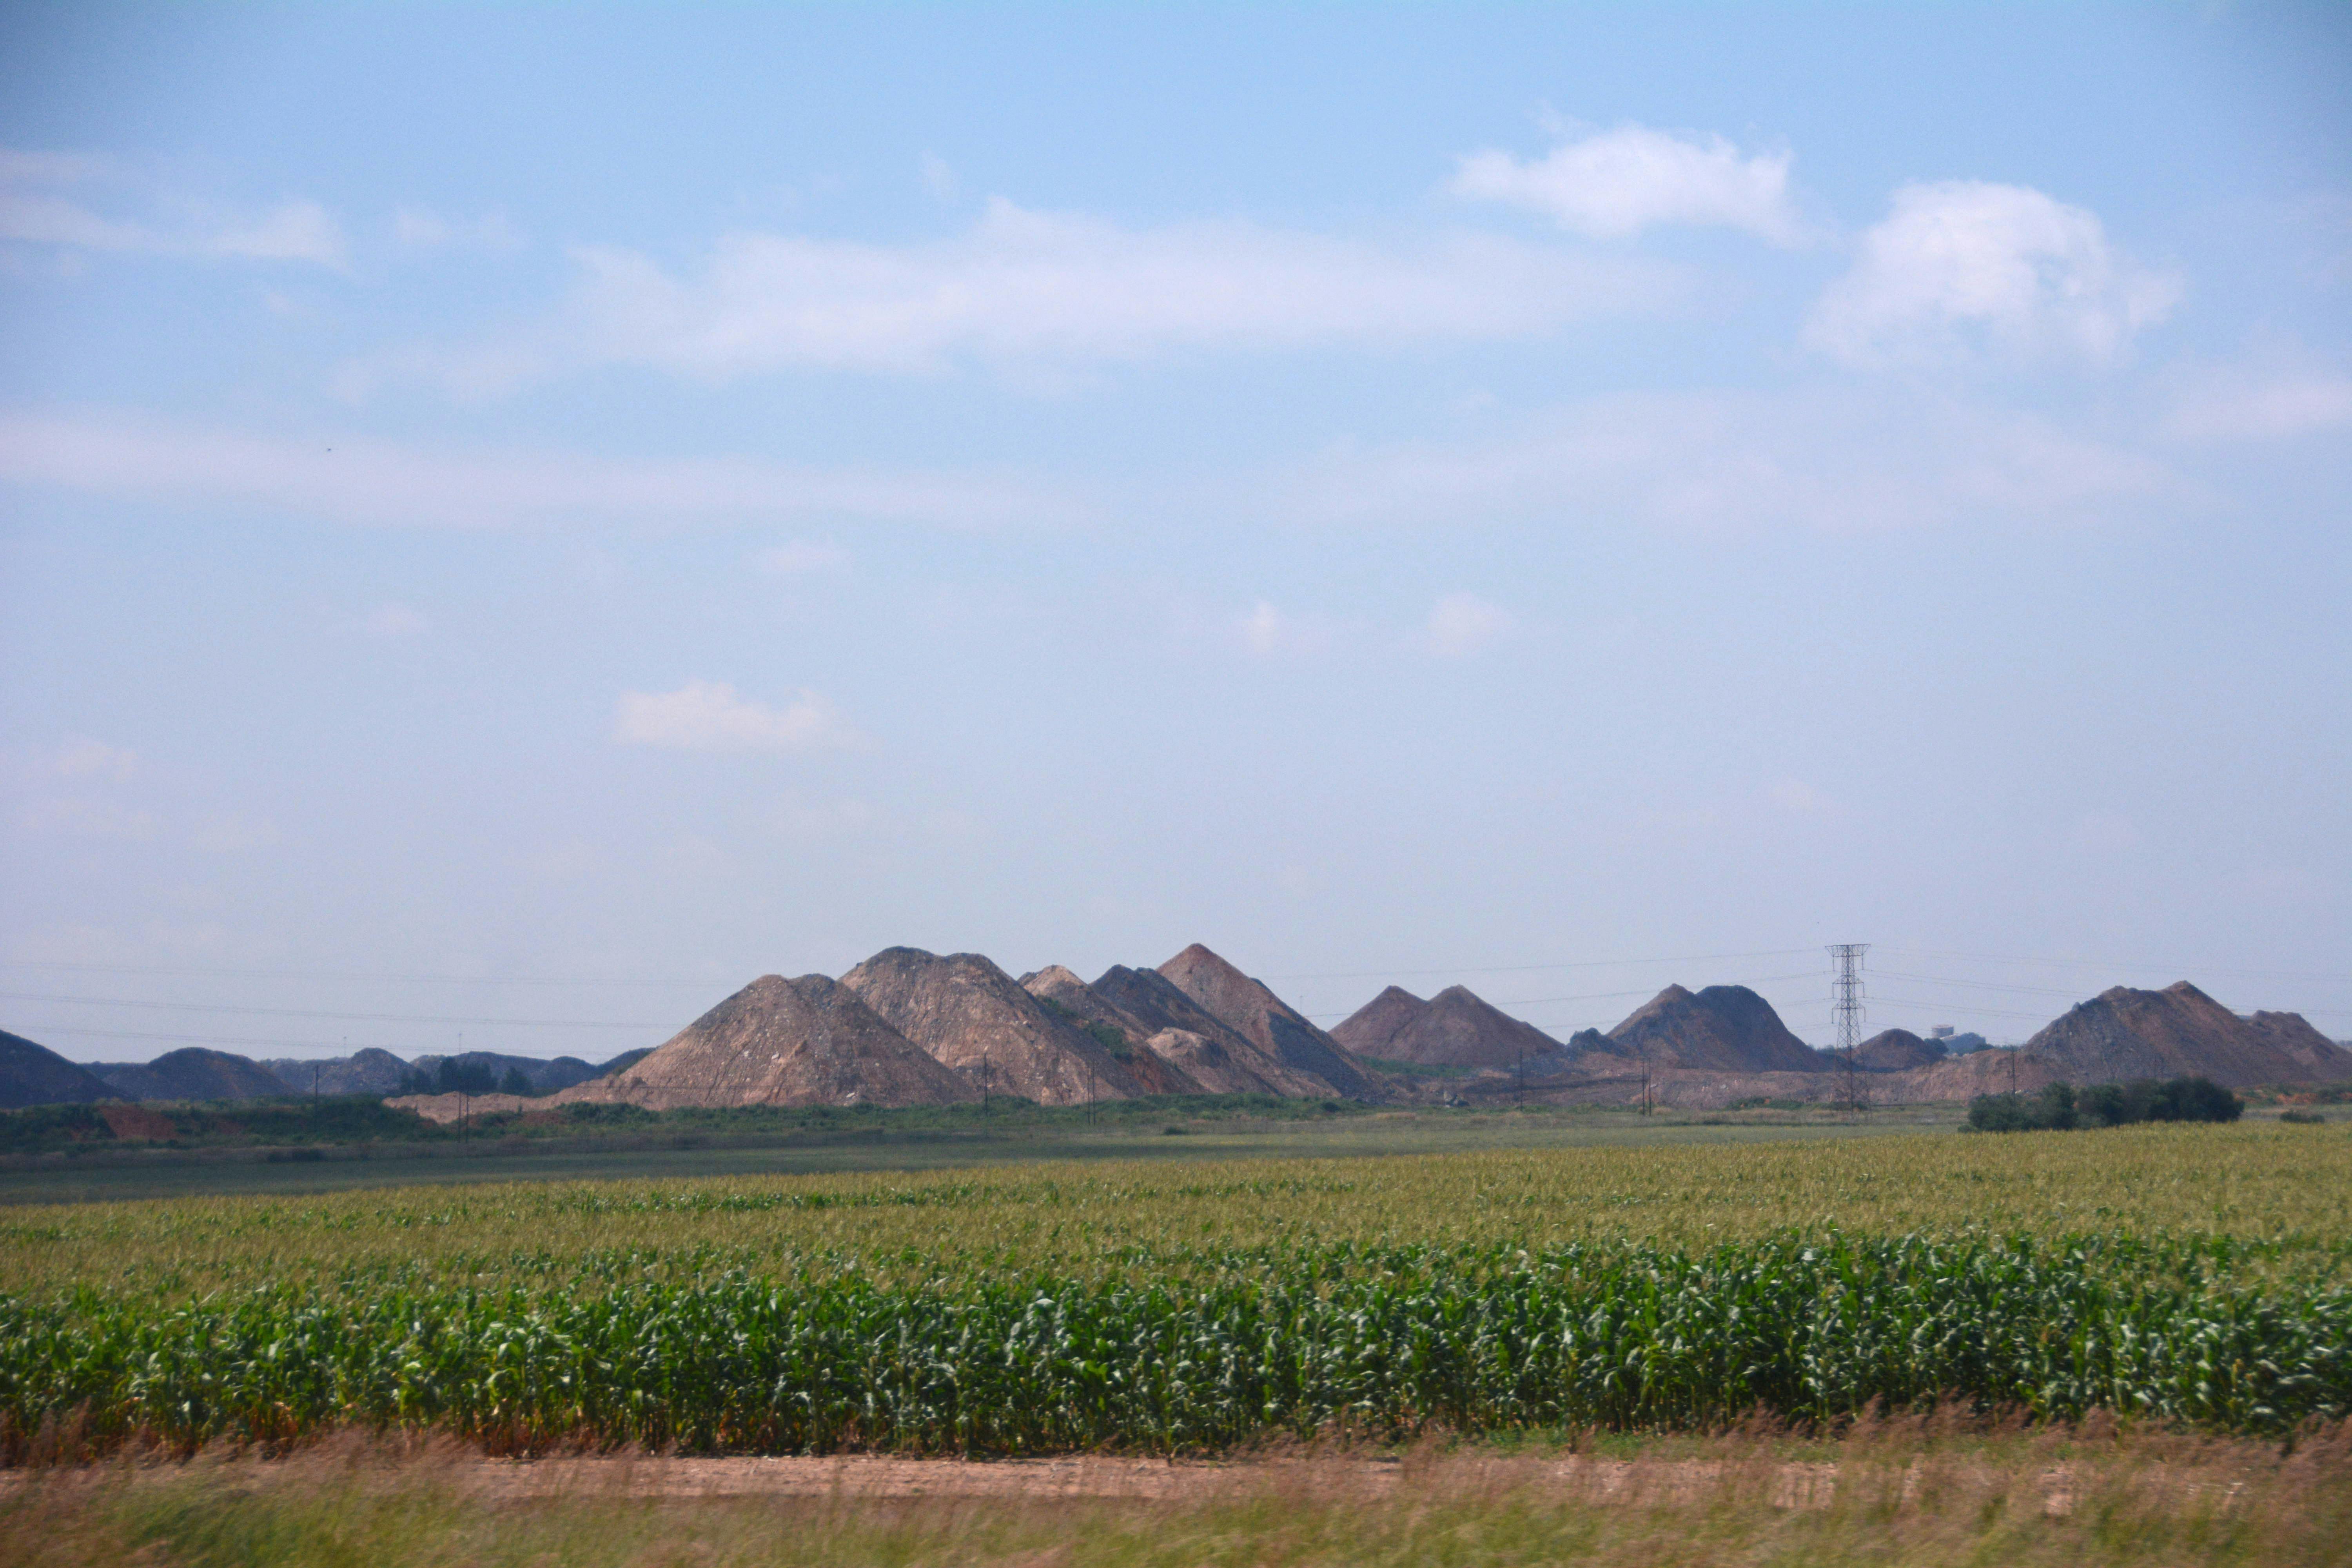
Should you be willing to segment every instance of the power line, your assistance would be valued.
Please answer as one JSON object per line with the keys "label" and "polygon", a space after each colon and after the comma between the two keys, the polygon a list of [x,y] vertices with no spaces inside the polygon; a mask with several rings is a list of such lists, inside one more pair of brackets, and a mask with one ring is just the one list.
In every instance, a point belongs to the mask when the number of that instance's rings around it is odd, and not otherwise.
{"label": "power line", "polygon": [[[1645,987],[1605,993],[1516,999],[1480,999],[1497,1008],[1591,1000],[1617,999],[1624,997],[1655,995],[1656,992]],[[1817,977],[1813,971],[1735,980],[1724,984],[1744,985],[1766,984],[1780,980]],[[1304,1015],[1311,1018],[1345,1017],[1353,1014],[1334,1011]]]}
{"label": "power line", "polygon": [[1332,979],[1378,978],[1402,975],[1509,973],[1632,966],[1657,963],[1709,962],[1795,955],[1814,951],[1809,948],[1628,959],[1595,960],[1501,966],[1457,966],[1419,969],[1385,969],[1381,971],[1274,974],[1259,978],[1286,981]]}
{"label": "power line", "polygon": [[0,999],[41,1003],[123,1007],[156,1010],[276,1016],[319,1020],[478,1025],[514,1026],[604,1028],[649,1030],[662,1027],[656,1025],[604,1021],[504,1018],[454,1016],[421,1016],[339,1012],[166,1002],[0,992]]}
{"label": "power line", "polygon": [[1990,954],[1943,950],[1914,950],[1882,948],[1882,952],[1910,956],[1948,958],[1977,962],[2034,963],[2049,965],[2136,970],[2161,970],[2179,973],[2193,971],[2203,973],[2305,980],[2352,984],[2352,970],[2329,973],[2218,967],[2210,964],[2172,961],[2140,961]]}

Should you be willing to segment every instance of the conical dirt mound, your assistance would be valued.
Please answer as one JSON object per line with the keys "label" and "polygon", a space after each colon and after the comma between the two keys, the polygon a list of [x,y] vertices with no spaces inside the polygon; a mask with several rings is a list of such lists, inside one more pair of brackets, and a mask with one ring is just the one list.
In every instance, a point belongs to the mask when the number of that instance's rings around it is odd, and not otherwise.
{"label": "conical dirt mound", "polygon": [[2261,1014],[2244,1020],[2184,980],[2158,992],[2116,986],[2078,1005],[2035,1035],[2025,1048],[2054,1060],[2073,1081],[2084,1083],[2200,1075],[2230,1087],[2335,1081],[2352,1077],[2352,1055],[2328,1042],[2295,1014]]}
{"label": "conical dirt mound", "polygon": [[1154,1053],[1176,1064],[1209,1092],[1267,1094],[1288,1098],[1325,1098],[1334,1091],[1322,1079],[1289,1068],[1243,1034],[1202,1008],[1159,971],[1115,965],[1097,977],[1089,989],[1154,1032],[1149,1042]]}
{"label": "conical dirt mound", "polygon": [[34,1041],[0,1030],[0,1109],[54,1103],[86,1103],[118,1097],[117,1092],[92,1073]]}
{"label": "conical dirt mound", "polygon": [[764,975],[719,1004],[668,1042],[626,1069],[562,1090],[551,1102],[621,1102],[657,1110],[684,1107],[942,1104],[977,1100],[979,1092],[873,1013],[853,991],[826,976],[813,974],[793,979]]}
{"label": "conical dirt mound", "polygon": [[1669,986],[1609,1032],[1607,1048],[1618,1055],[1647,1059],[1654,1065],[1738,1072],[1826,1070],[1832,1063],[1790,1033],[1769,1005],[1758,994],[1743,986],[1711,986],[1695,994],[1677,984]]}
{"label": "conical dirt mound", "polygon": [[1136,1075],[1080,1026],[1053,1014],[992,962],[979,953],[939,955],[901,946],[877,954],[844,976],[842,984],[855,991],[876,1013],[971,1085],[1049,1105],[1084,1104],[1093,1100],[1132,1098],[1147,1092]]}
{"label": "conical dirt mound", "polygon": [[1150,1044],[1156,1031],[1095,993],[1075,973],[1061,965],[1054,965],[1022,978],[1021,984],[1048,1010],[1084,1029],[1133,1073],[1147,1095],[1204,1093],[1204,1087],[1177,1064],[1160,1056]]}
{"label": "conical dirt mound", "polygon": [[130,1100],[236,1100],[280,1097],[290,1092],[283,1081],[262,1064],[238,1055],[199,1047],[184,1047],[158,1057],[149,1063],[97,1064],[89,1069],[106,1082],[117,1097]]}
{"label": "conical dirt mound", "polygon": [[1329,1035],[1296,1012],[1262,984],[1247,976],[1202,944],[1195,943],[1159,967],[1160,973],[1208,1013],[1225,1023],[1286,1067],[1321,1080],[1338,1094],[1366,1100],[1385,1099],[1385,1090]]}
{"label": "conical dirt mound", "polygon": [[1391,1045],[1427,1012],[1430,1002],[1392,984],[1328,1033],[1344,1047],[1360,1056],[1394,1060],[1406,1059]]}
{"label": "conical dirt mound", "polygon": [[1905,1071],[1926,1067],[1945,1059],[1949,1051],[1940,1042],[1926,1039],[1909,1031],[1895,1028],[1883,1031],[1856,1047],[1855,1065],[1863,1071],[1878,1072]]}
{"label": "conical dirt mound", "polygon": [[[1549,1035],[1497,1009],[1464,986],[1451,986],[1424,1004],[1393,985],[1334,1031],[1331,1037],[1358,1055],[1424,1065],[1543,1072],[1564,1067],[1567,1048]],[[1378,1036],[1381,1048],[1374,1049],[1361,1040]]]}

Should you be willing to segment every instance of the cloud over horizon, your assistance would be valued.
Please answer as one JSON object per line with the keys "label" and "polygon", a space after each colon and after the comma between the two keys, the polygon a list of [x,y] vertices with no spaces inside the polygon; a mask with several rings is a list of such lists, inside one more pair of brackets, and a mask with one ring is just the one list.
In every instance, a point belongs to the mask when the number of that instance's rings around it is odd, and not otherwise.
{"label": "cloud over horizon", "polygon": [[723,237],[698,272],[677,272],[628,247],[590,245],[573,251],[582,275],[556,325],[465,348],[426,348],[384,356],[354,368],[353,385],[420,378],[473,396],[507,391],[541,376],[601,364],[637,366],[713,382],[786,369],[936,377],[964,366],[1089,368],[1193,351],[1242,352],[1521,340],[1547,335],[1584,319],[1655,312],[1675,301],[1685,285],[1678,268],[1631,258],[1599,258],[1474,232],[1444,233],[1413,243],[1377,243],[1235,221],[1189,221],[1138,230],[1085,216],[1029,211],[997,198],[964,234],[897,246],[763,233]]}
{"label": "cloud over horizon", "polygon": [[1017,522],[1067,523],[1084,513],[1076,500],[1045,487],[993,476],[806,468],[742,458],[630,460],[562,451],[449,451],[369,438],[298,441],[190,425],[137,413],[0,411],[0,483],[205,507],[230,504],[350,524],[467,528],[534,526],[580,520],[641,522],[835,515],[866,520],[982,528]]}

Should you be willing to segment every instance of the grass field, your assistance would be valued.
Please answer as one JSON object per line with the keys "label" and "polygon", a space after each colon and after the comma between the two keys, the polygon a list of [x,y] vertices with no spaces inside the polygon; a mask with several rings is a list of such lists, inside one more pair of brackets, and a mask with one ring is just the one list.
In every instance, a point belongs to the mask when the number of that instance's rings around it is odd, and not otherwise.
{"label": "grass field", "polygon": [[1291,1103],[1273,1116],[1249,1097],[1200,1097],[1193,1101],[1129,1102],[1090,1121],[1079,1110],[1024,1107],[983,1119],[963,1107],[826,1115],[678,1112],[591,1135],[554,1136],[558,1129],[535,1128],[530,1136],[434,1137],[424,1141],[323,1142],[291,1150],[228,1143],[194,1147],[88,1146],[36,1155],[0,1155],[0,1206],[227,1194],[306,1194],[394,1185],[927,1170],[1041,1162],[1194,1161],[1239,1158],[1349,1158],[1365,1155],[1844,1137],[1957,1127],[1957,1107],[1879,1109],[1849,1122],[1830,1111],[1638,1115],[1621,1110],[1537,1108],[1500,1112],[1395,1111]]}

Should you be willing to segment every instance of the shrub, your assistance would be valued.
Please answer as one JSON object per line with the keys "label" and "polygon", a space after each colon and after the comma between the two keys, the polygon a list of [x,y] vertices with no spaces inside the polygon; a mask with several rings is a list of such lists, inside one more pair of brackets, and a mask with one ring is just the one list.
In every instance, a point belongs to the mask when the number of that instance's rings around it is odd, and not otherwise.
{"label": "shrub", "polygon": [[2035,1095],[2000,1094],[1978,1096],[1969,1102],[1968,1126],[1979,1131],[2018,1131],[2115,1126],[2150,1121],[2229,1122],[2240,1119],[2244,1102],[2223,1087],[2203,1077],[2183,1077],[2167,1080],[2140,1080],[2089,1086],[2079,1090],[2065,1083],[2053,1083]]}

